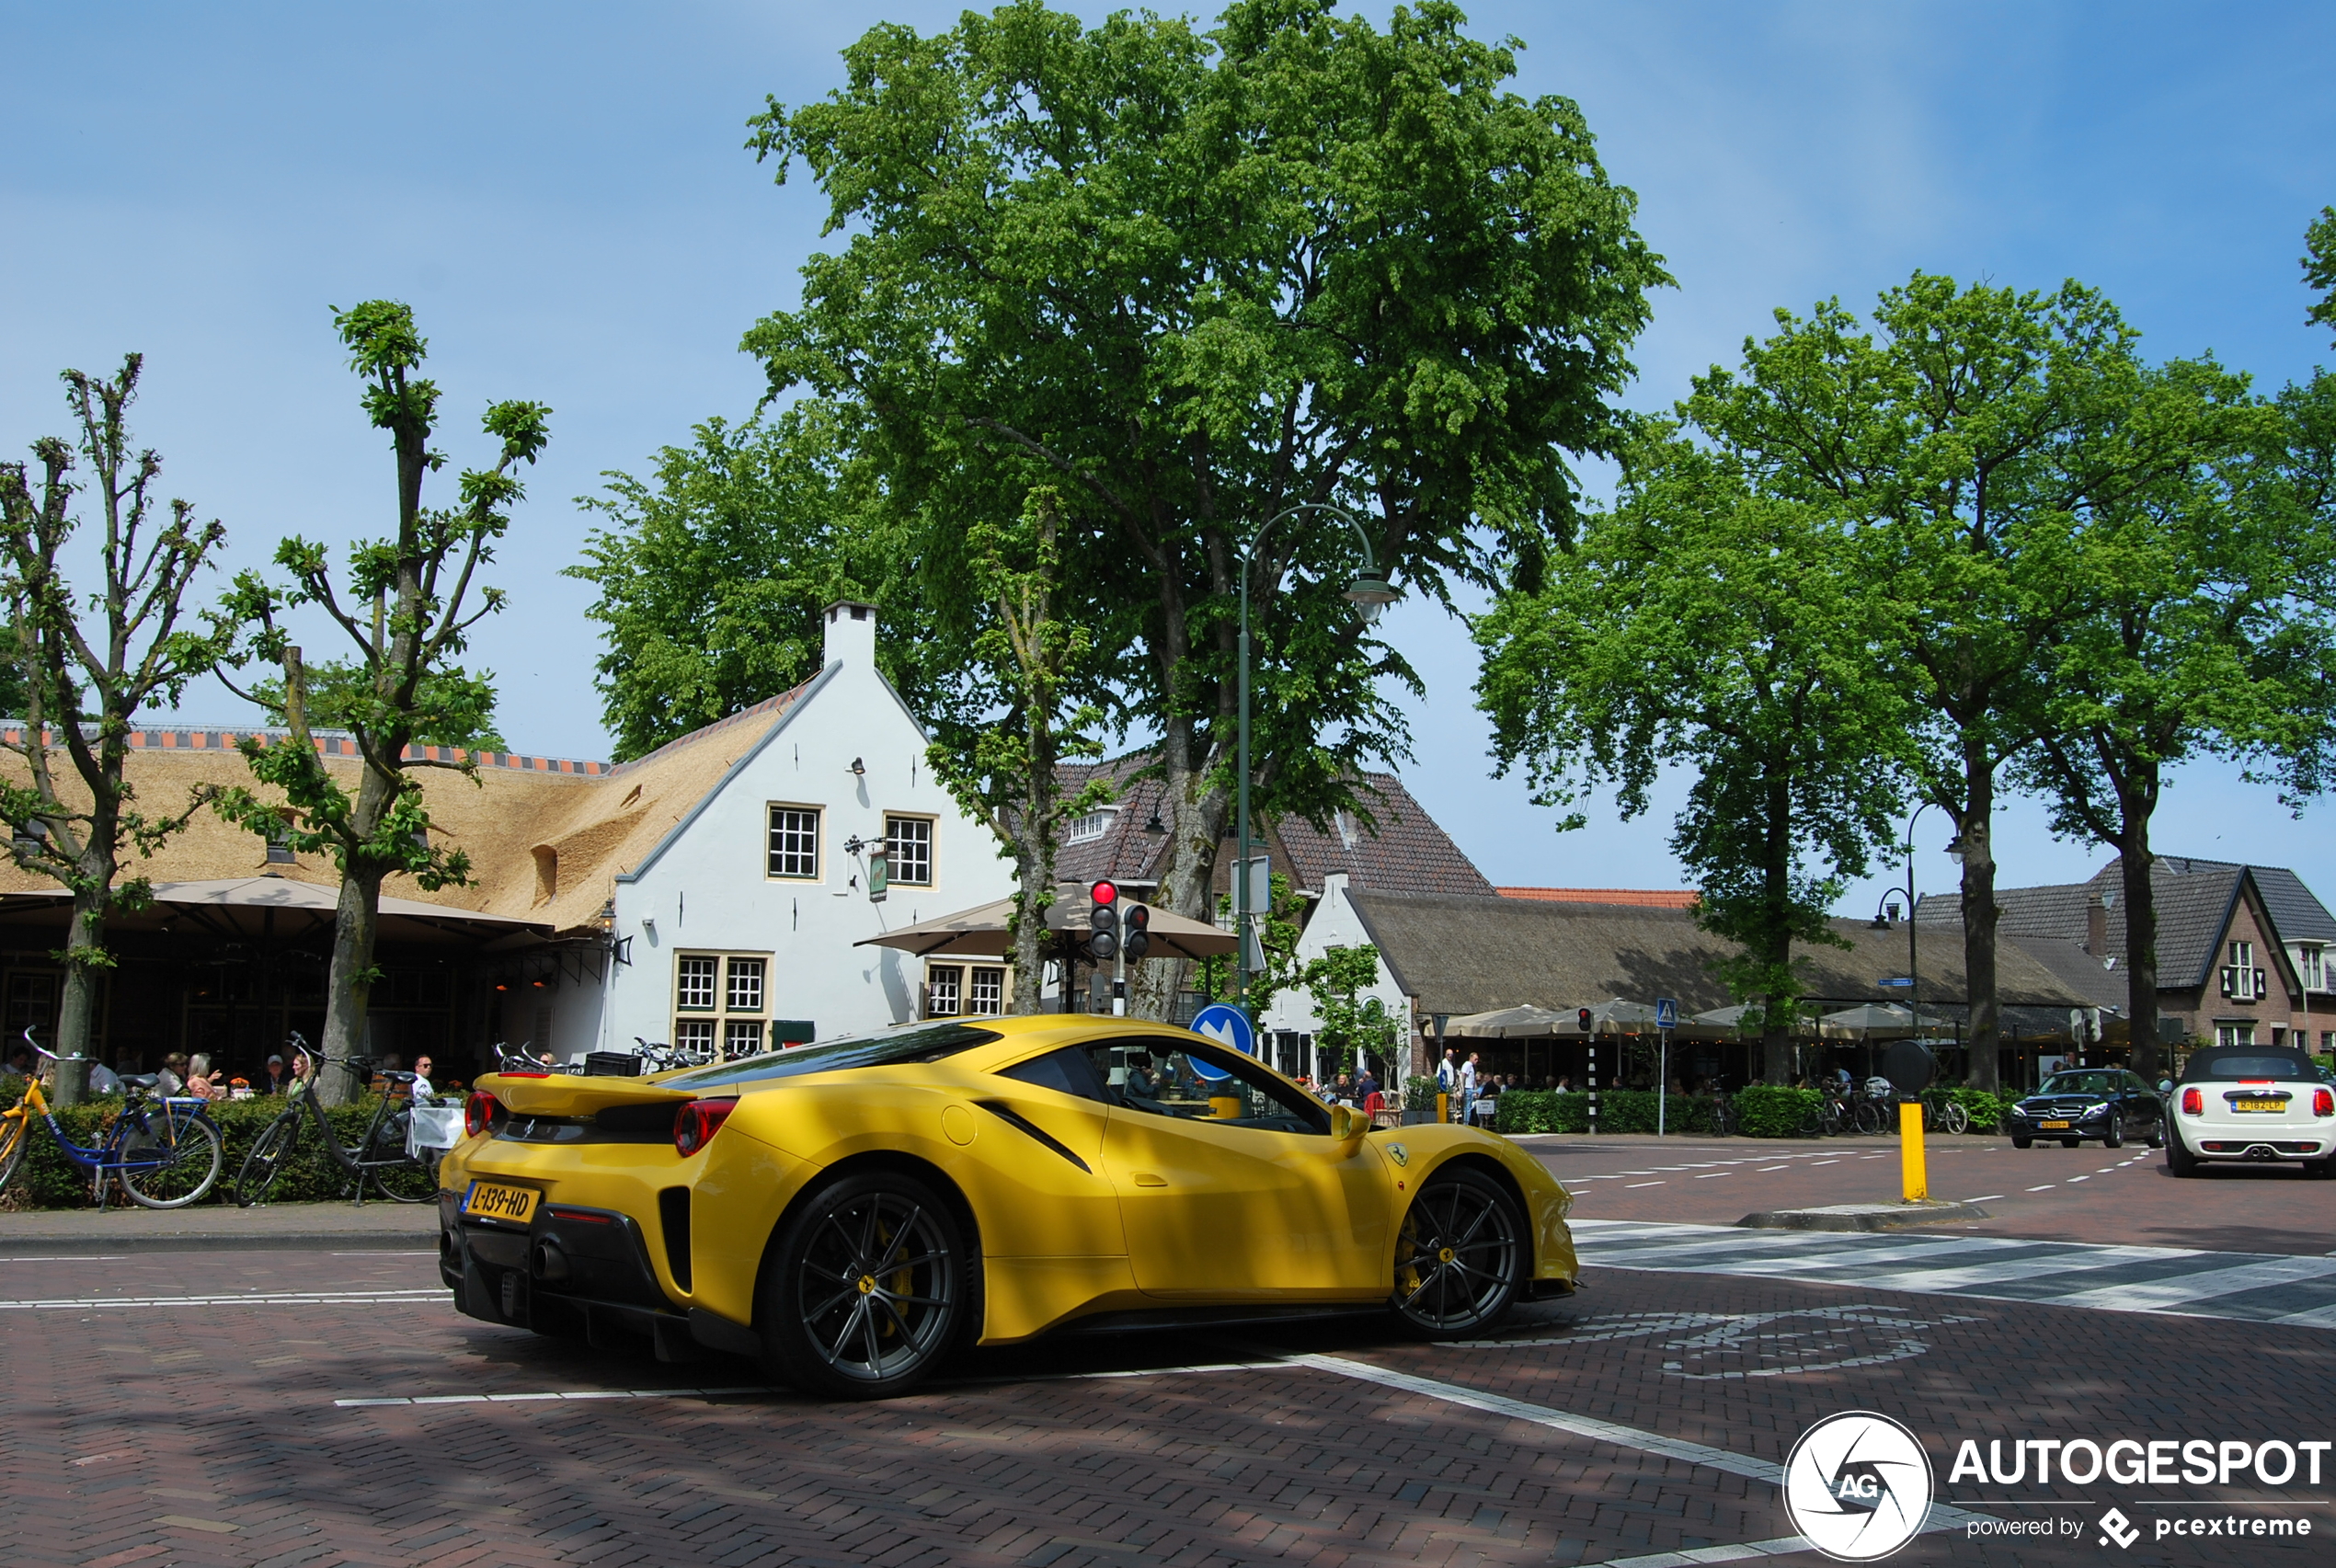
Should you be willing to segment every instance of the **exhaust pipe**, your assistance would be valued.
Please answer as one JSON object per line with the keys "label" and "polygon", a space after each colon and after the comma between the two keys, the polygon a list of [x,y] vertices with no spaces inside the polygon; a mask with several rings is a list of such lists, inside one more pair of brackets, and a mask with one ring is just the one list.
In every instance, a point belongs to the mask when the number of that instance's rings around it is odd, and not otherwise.
{"label": "exhaust pipe", "polygon": [[548,1238],[541,1238],[533,1243],[528,1254],[529,1273],[535,1280],[546,1282],[561,1282],[570,1278],[570,1265],[564,1252],[555,1242]]}
{"label": "exhaust pipe", "polygon": [[2245,1158],[2256,1161],[2271,1161],[2277,1159],[2277,1152],[2267,1143],[2257,1143],[2250,1146],[2245,1152]]}

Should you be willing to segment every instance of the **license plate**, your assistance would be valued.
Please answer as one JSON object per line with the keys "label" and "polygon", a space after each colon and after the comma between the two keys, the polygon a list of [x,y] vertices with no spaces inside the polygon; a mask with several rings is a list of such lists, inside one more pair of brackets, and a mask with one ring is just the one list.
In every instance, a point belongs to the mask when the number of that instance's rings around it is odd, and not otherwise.
{"label": "license plate", "polygon": [[468,1217],[487,1219],[524,1225],[530,1221],[540,1194],[532,1189],[474,1181],[464,1198],[463,1212]]}
{"label": "license plate", "polygon": [[2068,1120],[2044,1120],[2038,1124],[2041,1128],[2047,1129],[2067,1129],[2072,1125]]}
{"label": "license plate", "polygon": [[2286,1104],[2283,1101],[2273,1099],[2238,1099],[2229,1102],[2235,1111],[2245,1113],[2266,1113],[2278,1114],[2284,1112]]}

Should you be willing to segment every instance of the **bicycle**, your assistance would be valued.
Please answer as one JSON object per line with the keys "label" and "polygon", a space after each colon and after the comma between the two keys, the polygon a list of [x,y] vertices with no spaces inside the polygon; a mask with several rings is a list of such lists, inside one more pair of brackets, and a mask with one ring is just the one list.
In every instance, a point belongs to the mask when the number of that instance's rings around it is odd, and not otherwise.
{"label": "bicycle", "polygon": [[1821,1092],[1819,1100],[1804,1119],[1796,1136],[1805,1139],[1839,1136],[1843,1126],[1841,1103],[1831,1094]]}
{"label": "bicycle", "polygon": [[1712,1135],[1723,1138],[1734,1136],[1736,1129],[1735,1115],[1730,1096],[1723,1093],[1715,1093],[1711,1098],[1710,1124]]}
{"label": "bicycle", "polygon": [[1934,1092],[1922,1097],[1925,1131],[1943,1131],[1952,1136],[1969,1131],[1970,1120],[1968,1110],[1958,1101],[1947,1094]]}
{"label": "bicycle", "polygon": [[[298,1148],[303,1122],[314,1121],[327,1156],[354,1180],[342,1185],[346,1196],[353,1185],[355,1200],[363,1203],[368,1184],[384,1198],[407,1205],[433,1199],[439,1187],[434,1162],[407,1152],[407,1112],[394,1112],[391,1093],[383,1093],[354,1152],[341,1143],[315,1093],[313,1072],[309,1082],[258,1137],[239,1170],[234,1196],[239,1207],[261,1203]],[[335,1065],[368,1088],[378,1079],[411,1086],[416,1074],[376,1070],[368,1059],[345,1059],[336,1063],[295,1033],[290,1038],[291,1048],[307,1055],[318,1072]]]}
{"label": "bicycle", "polygon": [[[218,1127],[209,1118],[207,1099],[155,1096],[154,1075],[125,1075],[125,1104],[96,1148],[78,1146],[66,1136],[46,1099],[38,1078],[28,1079],[23,1098],[0,1115],[0,1190],[16,1178],[30,1142],[32,1116],[45,1119],[62,1152],[96,1180],[100,1211],[106,1209],[112,1184],[117,1180],[133,1202],[147,1208],[174,1209],[197,1202],[212,1190],[223,1162],[223,1144]],[[40,1056],[54,1062],[61,1059],[38,1045],[28,1027],[24,1040]]]}

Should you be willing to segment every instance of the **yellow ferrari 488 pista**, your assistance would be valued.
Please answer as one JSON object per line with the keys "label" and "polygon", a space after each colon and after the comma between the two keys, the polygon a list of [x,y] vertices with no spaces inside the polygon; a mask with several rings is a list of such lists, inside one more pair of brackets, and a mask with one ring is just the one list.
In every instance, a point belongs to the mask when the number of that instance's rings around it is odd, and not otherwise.
{"label": "yellow ferrari 488 pista", "polygon": [[1046,1016],[930,1022],[646,1078],[502,1073],[482,1077],[468,1108],[469,1137],[441,1164],[441,1272],[463,1311],[490,1322],[636,1345],[676,1359],[707,1347],[754,1356],[794,1387],[829,1396],[874,1398],[909,1389],[961,1344],[1010,1344],[1055,1329],[1388,1307],[1414,1332],[1437,1337],[1482,1334],[1519,1298],[1570,1293],[1578,1276],[1564,1189],[1535,1161],[1493,1134],[1446,1124],[1374,1130],[1359,1112],[1329,1106],[1255,1060],[1190,1032],[1126,1018]]}

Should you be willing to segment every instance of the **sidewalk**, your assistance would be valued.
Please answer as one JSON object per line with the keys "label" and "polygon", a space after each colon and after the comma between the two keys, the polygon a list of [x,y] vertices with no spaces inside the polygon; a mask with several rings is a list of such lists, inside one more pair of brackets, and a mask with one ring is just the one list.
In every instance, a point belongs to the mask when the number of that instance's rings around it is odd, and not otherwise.
{"label": "sidewalk", "polygon": [[231,1205],[205,1204],[173,1212],[130,1208],[0,1212],[0,1262],[45,1255],[211,1250],[436,1250],[439,1210],[434,1203],[402,1205],[374,1200],[359,1207],[349,1202],[274,1205],[241,1209]]}

